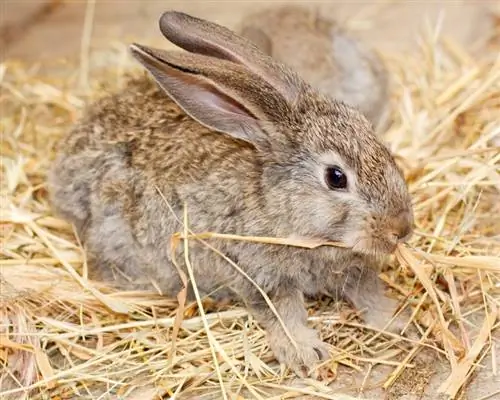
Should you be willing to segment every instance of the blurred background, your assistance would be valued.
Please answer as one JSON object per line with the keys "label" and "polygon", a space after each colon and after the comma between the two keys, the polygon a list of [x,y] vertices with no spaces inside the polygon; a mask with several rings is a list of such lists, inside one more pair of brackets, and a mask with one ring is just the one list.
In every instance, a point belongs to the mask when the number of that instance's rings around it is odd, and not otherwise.
{"label": "blurred background", "polygon": [[27,61],[42,61],[76,56],[83,45],[95,48],[107,47],[111,44],[139,39],[147,41],[156,41],[160,37],[157,27],[157,21],[160,14],[167,9],[178,9],[233,28],[247,13],[280,3],[301,3],[319,7],[322,13],[332,16],[341,23],[347,24],[369,43],[382,50],[405,50],[416,44],[415,35],[423,27],[426,20],[434,27],[441,18],[442,32],[466,46],[472,45],[477,38],[484,37],[484,32],[491,28],[491,24],[498,24],[498,18],[490,11],[498,11],[499,0],[469,0],[413,1],[407,0],[337,1],[333,0],[315,1],[203,0],[56,0],[0,0],[0,46],[2,59],[15,58]]}

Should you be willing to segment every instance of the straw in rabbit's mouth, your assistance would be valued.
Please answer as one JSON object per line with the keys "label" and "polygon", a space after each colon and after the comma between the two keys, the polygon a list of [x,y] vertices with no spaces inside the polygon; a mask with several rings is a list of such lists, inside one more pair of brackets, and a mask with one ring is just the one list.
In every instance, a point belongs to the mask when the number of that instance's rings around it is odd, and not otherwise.
{"label": "straw in rabbit's mouth", "polygon": [[275,245],[280,245],[297,247],[309,249],[313,249],[326,246],[348,249],[358,253],[381,258],[395,253],[399,245],[376,240],[368,238],[361,238],[353,245],[349,245],[345,243],[337,241],[332,241],[317,239],[299,238],[291,237],[285,238],[254,236],[248,236],[232,234],[225,234],[213,232],[194,233],[190,234],[186,237],[183,233],[177,232],[172,237],[176,239],[198,239],[202,240],[209,239],[217,239],[239,241]]}
{"label": "straw in rabbit's mouth", "polygon": [[174,238],[181,239],[215,239],[232,240],[266,244],[283,245],[312,249],[323,246],[327,246],[343,248],[350,248],[347,244],[341,242],[331,241],[325,241],[316,239],[294,238],[280,238],[270,237],[250,236],[246,236],[230,234],[224,234],[212,232],[205,232],[197,234],[191,234],[186,237],[183,233],[178,232],[173,235]]}
{"label": "straw in rabbit's mouth", "polygon": [[335,241],[327,241],[319,239],[313,239],[293,237],[283,238],[252,236],[246,236],[231,234],[223,234],[214,232],[192,233],[186,235],[180,231],[171,236],[173,240],[206,240],[214,239],[240,241],[272,245],[290,246],[295,247],[313,250],[322,247],[334,247],[341,249],[350,250],[370,258],[370,266],[378,270],[380,269],[388,257],[398,252],[400,248],[405,246],[401,243],[397,244],[390,250],[387,246],[382,249],[374,244],[379,242],[369,238],[363,238],[357,241],[354,246],[350,246],[344,243]]}
{"label": "straw in rabbit's mouth", "polygon": [[393,242],[386,240],[368,237],[362,237],[357,240],[354,245],[350,246],[351,250],[357,253],[364,254],[372,256],[385,256],[393,254],[396,250],[398,246],[398,242]]}

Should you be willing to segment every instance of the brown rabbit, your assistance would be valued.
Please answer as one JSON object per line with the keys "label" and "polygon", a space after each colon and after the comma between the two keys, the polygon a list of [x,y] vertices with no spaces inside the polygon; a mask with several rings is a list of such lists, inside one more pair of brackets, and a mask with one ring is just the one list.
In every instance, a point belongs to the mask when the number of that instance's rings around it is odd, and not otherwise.
{"label": "brown rabbit", "polygon": [[382,130],[387,122],[389,107],[389,86],[387,71],[380,57],[348,32],[340,27],[332,20],[320,15],[318,11],[308,7],[289,5],[268,8],[246,16],[240,28],[241,34],[256,44],[262,51],[271,56],[277,61],[286,64],[314,87],[324,93],[358,108],[373,124],[377,130]]}
{"label": "brown rabbit", "polygon": [[[159,25],[165,37],[188,52],[164,51],[136,44],[131,46],[132,54],[151,74],[155,82],[144,76],[130,82],[125,90],[98,101],[61,143],[60,152],[49,177],[53,204],[60,214],[75,224],[98,271],[124,285],[150,287],[152,281],[165,295],[175,295],[182,285],[169,251],[170,235],[180,230],[184,204],[188,209],[191,229],[195,232],[213,231],[258,236],[295,237],[341,241],[351,248],[320,247],[313,250],[284,246],[220,240],[210,242],[244,270],[270,297],[295,343],[291,342],[258,290],[223,258],[199,242],[191,241],[190,256],[198,288],[205,294],[218,289],[217,295],[241,298],[268,333],[270,345],[277,359],[301,373],[329,353],[315,330],[308,328],[304,297],[325,294],[344,297],[366,312],[367,322],[383,328],[396,308],[396,302],[385,297],[376,269],[378,256],[392,252],[412,231],[412,209],[406,184],[388,149],[376,138],[367,120],[355,110],[318,93],[293,72],[262,53],[254,44],[221,26],[178,12],[164,12]],[[182,265],[182,252],[179,248],[175,258]]]}

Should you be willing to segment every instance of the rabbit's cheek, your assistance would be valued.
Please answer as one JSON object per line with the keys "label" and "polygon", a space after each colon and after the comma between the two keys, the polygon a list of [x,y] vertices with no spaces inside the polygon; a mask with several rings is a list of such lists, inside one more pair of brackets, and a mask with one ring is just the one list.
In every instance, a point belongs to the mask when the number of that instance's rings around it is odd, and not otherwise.
{"label": "rabbit's cheek", "polygon": [[364,218],[362,214],[356,212],[353,207],[349,207],[345,206],[343,209],[343,218],[338,220],[332,225],[330,229],[337,232],[340,237],[339,239],[344,243],[350,247],[352,247],[359,241],[361,237],[365,237],[366,235],[364,228]]}

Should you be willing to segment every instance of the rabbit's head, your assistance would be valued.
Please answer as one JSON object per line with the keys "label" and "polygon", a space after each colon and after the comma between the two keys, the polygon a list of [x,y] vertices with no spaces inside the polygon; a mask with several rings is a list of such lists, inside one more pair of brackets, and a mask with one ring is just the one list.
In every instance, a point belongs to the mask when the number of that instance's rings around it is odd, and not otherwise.
{"label": "rabbit's head", "polygon": [[252,204],[266,208],[269,219],[269,233],[273,234],[344,242],[356,252],[373,254],[392,252],[398,242],[407,239],[412,232],[413,217],[410,198],[403,176],[388,149],[376,138],[368,121],[358,112],[344,104],[323,96],[309,86],[292,71],[263,53],[249,41],[218,25],[178,12],[165,12],[160,19],[160,28],[165,37],[188,52],[163,51],[135,44],[131,46],[132,53],[150,72],[163,90],[192,118],[216,131],[250,143],[255,147],[262,172],[252,184],[260,189],[261,197]]}
{"label": "rabbit's head", "polygon": [[287,158],[281,160],[271,167],[267,188],[268,200],[282,214],[279,218],[288,222],[290,232],[297,236],[325,240],[341,241],[357,252],[372,254],[393,252],[398,242],[405,242],[412,235],[413,215],[410,196],[403,176],[389,151],[375,136],[370,125],[361,114],[342,103],[320,98],[316,95],[303,95],[297,103],[285,131],[294,138],[294,145],[286,150]]}

